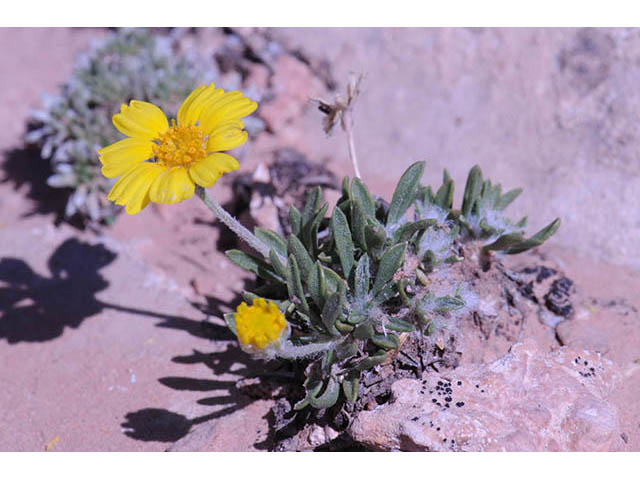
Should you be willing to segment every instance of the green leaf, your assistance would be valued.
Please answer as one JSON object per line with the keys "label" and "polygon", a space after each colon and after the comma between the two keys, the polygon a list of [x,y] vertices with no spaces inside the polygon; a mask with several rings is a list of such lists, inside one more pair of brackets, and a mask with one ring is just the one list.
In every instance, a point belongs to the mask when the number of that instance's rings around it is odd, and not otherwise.
{"label": "green leaf", "polygon": [[395,331],[400,332],[411,332],[415,331],[415,327],[412,323],[393,317],[389,317],[387,322],[384,325],[386,329]]}
{"label": "green leaf", "polygon": [[424,253],[422,260],[423,268],[426,273],[431,273],[434,269],[437,264],[437,258],[434,252],[430,249]]}
{"label": "green leaf", "polygon": [[235,320],[235,315],[232,313],[225,313],[223,316],[225,322],[230,330],[236,335],[237,335]]}
{"label": "green leaf", "polygon": [[295,258],[292,254],[289,254],[289,260],[287,281],[287,285],[290,299],[295,302],[299,303],[303,312],[308,313],[309,311],[309,307],[306,300],[300,277],[300,271]]}
{"label": "green leaf", "polygon": [[496,210],[503,210],[517,198],[522,192],[522,188],[518,188],[509,191],[500,197],[498,201],[496,202],[495,207]]}
{"label": "green leaf", "polygon": [[347,318],[347,323],[351,324],[352,325],[356,325],[363,321],[367,318],[366,314],[360,311],[352,310],[351,310]]}
{"label": "green leaf", "polygon": [[319,187],[315,187],[310,194],[305,204],[302,215],[302,224],[303,226],[311,222],[314,215],[320,207],[322,202],[322,189]]}
{"label": "green leaf", "polygon": [[366,187],[359,178],[354,178],[351,185],[351,196],[352,202],[356,202],[360,204],[362,208],[364,215],[370,217],[375,217],[375,203],[371,195]]}
{"label": "green leaf", "polygon": [[341,288],[343,288],[344,281],[338,274],[329,267],[323,266],[323,269],[325,276],[327,284],[327,293],[332,293],[337,292]]}
{"label": "green leaf", "polygon": [[362,323],[357,326],[354,331],[353,334],[354,337],[359,340],[367,340],[373,337],[375,333],[373,326],[369,323]]}
{"label": "green leaf", "polygon": [[369,222],[365,227],[365,240],[367,244],[367,251],[375,255],[375,253],[383,247],[386,240],[386,233],[382,227]]}
{"label": "green leaf", "polygon": [[293,205],[291,205],[289,213],[289,220],[293,235],[299,236],[301,232],[302,226],[302,216],[299,210]]}
{"label": "green leaf", "polygon": [[339,360],[345,360],[349,358],[353,357],[357,355],[359,350],[357,344],[354,342],[340,342],[336,347],[336,353]]}
{"label": "green leaf", "polygon": [[353,403],[357,400],[359,391],[359,385],[360,373],[356,370],[350,370],[345,376],[342,382],[342,388],[345,398],[349,403]]}
{"label": "green leaf", "polygon": [[392,278],[403,262],[406,248],[405,242],[400,244],[397,244],[387,250],[381,258],[374,284],[372,290],[375,296]]}
{"label": "green leaf", "polygon": [[278,234],[272,231],[258,227],[255,227],[254,232],[256,237],[272,249],[279,255],[285,258],[287,257],[287,246],[285,240]]}
{"label": "green leaf", "polygon": [[379,347],[388,350],[397,349],[399,345],[399,340],[397,336],[393,334],[381,335],[383,334],[376,334],[370,339],[374,344]]}
{"label": "green leaf", "polygon": [[351,221],[353,239],[360,248],[365,251],[367,250],[367,245],[365,231],[367,224],[367,219],[363,208],[358,200],[351,202],[351,215],[352,223]]}
{"label": "green leaf", "polygon": [[365,300],[369,292],[370,278],[370,273],[369,258],[366,253],[361,256],[356,267],[354,278],[354,295],[357,300]]}
{"label": "green leaf", "polygon": [[376,355],[368,357],[359,362],[355,369],[362,372],[382,363],[387,359],[387,353],[383,350],[379,350]]}
{"label": "green leaf", "polygon": [[325,299],[327,295],[327,288],[324,270],[319,261],[317,261],[309,274],[307,282],[309,292],[316,305],[321,309],[324,307]]}
{"label": "green leaf", "polygon": [[341,186],[342,197],[347,198],[351,197],[350,196],[349,181],[349,177],[345,176],[342,181]]}
{"label": "green leaf", "polygon": [[506,250],[505,253],[510,254],[516,254],[541,245],[557,231],[561,222],[559,218],[558,218],[542,229],[533,236],[517,245]]}
{"label": "green leaf", "polygon": [[273,281],[281,283],[285,283],[285,279],[276,273],[271,265],[254,256],[238,250],[229,250],[225,252],[232,263],[261,277],[267,280]]}
{"label": "green leaf", "polygon": [[463,196],[462,213],[463,215],[468,216],[471,212],[472,208],[475,204],[480,194],[483,185],[481,168],[476,164],[471,170],[468,175]]}
{"label": "green leaf", "polygon": [[[280,258],[272,248],[269,253],[270,262],[272,266],[278,275],[285,279],[287,278],[287,267],[281,262]],[[285,256],[284,258],[286,258],[286,254]]]}
{"label": "green leaf", "polygon": [[337,292],[330,295],[325,302],[322,312],[322,322],[330,333],[335,336],[339,336],[339,332],[336,329],[336,321],[339,320],[342,315],[343,300],[344,298],[341,292]]}
{"label": "green leaf", "polygon": [[375,295],[373,304],[381,304],[394,297],[398,293],[397,291],[395,282],[390,282],[385,286]]}
{"label": "green leaf", "polygon": [[433,312],[446,312],[460,309],[460,308],[464,307],[465,303],[461,298],[457,297],[447,296],[439,297],[434,299],[434,303]]}
{"label": "green leaf", "polygon": [[323,393],[318,397],[312,396],[310,400],[311,405],[315,408],[320,409],[325,409],[331,407],[337,402],[340,390],[340,386],[333,377],[330,377],[328,381],[325,389]]}
{"label": "green leaf", "polygon": [[433,202],[437,205],[446,210],[448,210],[452,207],[454,190],[454,184],[449,175],[448,171],[445,168],[443,175],[443,184],[439,189],[436,194]]}
{"label": "green leaf", "polygon": [[508,248],[513,247],[520,243],[524,240],[522,234],[518,233],[509,233],[501,236],[496,240],[490,244],[483,247],[483,250],[485,251],[498,250],[496,251],[504,250]]}
{"label": "green leaf", "polygon": [[295,235],[289,235],[287,242],[288,250],[295,258],[301,273],[302,278],[307,279],[313,267],[313,261],[307,250],[300,240]]}
{"label": "green leaf", "polygon": [[343,212],[337,207],[333,211],[331,221],[334,240],[336,245],[336,249],[341,263],[345,278],[349,278],[354,262],[354,246],[347,219]]}
{"label": "green leaf", "polygon": [[325,203],[320,209],[313,217],[311,222],[303,227],[301,235],[308,249],[312,252],[316,252],[317,248],[317,235],[320,223],[324,218],[326,212],[328,208],[328,203]]}
{"label": "green leaf", "polygon": [[418,184],[425,167],[425,162],[417,162],[410,166],[405,172],[400,179],[392,198],[387,217],[387,225],[391,225],[395,224],[400,220],[416,198]]}
{"label": "green leaf", "polygon": [[354,327],[338,320],[335,325],[337,330],[342,334],[345,335],[353,331]]}
{"label": "green leaf", "polygon": [[394,234],[393,242],[395,243],[404,242],[410,239],[412,235],[421,230],[424,230],[431,226],[437,226],[438,224],[437,220],[433,219],[423,219],[413,222],[409,222],[405,224],[398,228]]}
{"label": "green leaf", "polygon": [[304,385],[306,392],[305,398],[294,406],[294,410],[300,410],[304,408],[310,404],[311,398],[315,397],[320,391],[322,389],[323,383],[321,379],[317,379],[314,377],[313,379],[309,378],[306,379],[303,385]]}

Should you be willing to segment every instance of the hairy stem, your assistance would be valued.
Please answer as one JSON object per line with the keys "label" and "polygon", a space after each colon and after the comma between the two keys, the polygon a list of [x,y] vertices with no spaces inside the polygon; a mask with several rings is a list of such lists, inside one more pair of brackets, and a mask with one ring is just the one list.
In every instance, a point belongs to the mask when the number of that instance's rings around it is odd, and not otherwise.
{"label": "hairy stem", "polygon": [[196,185],[196,194],[215,215],[232,231],[241,239],[247,243],[252,248],[261,254],[266,258],[269,258],[270,248],[260,240],[237,220],[231,215],[217,202],[212,198],[204,188]]}

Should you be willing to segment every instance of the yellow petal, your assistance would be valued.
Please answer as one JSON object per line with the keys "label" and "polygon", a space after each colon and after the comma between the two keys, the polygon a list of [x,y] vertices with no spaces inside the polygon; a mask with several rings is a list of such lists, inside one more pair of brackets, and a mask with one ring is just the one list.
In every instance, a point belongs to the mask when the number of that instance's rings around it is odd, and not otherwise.
{"label": "yellow petal", "polygon": [[203,109],[208,105],[223,95],[224,91],[223,89],[216,89],[214,84],[212,83],[208,86],[202,85],[193,91],[182,104],[178,112],[178,124],[182,126],[187,126],[194,125],[197,121]]}
{"label": "yellow petal", "polygon": [[113,201],[118,205],[124,205],[128,214],[136,214],[146,207],[149,202],[149,189],[154,180],[163,172],[164,168],[158,164],[145,162],[137,165],[127,172],[115,183],[108,196],[109,201]]}
{"label": "yellow petal", "polygon": [[176,166],[165,170],[158,176],[150,187],[149,195],[152,202],[171,204],[180,202],[193,196],[195,189],[195,184],[184,167]]}
{"label": "yellow petal", "polygon": [[257,103],[247,98],[240,91],[231,91],[223,94],[215,99],[215,101],[208,103],[206,107],[201,112],[199,120],[199,125],[206,134],[212,132],[215,128],[219,126],[241,118],[250,114],[257,109]]}
{"label": "yellow petal", "polygon": [[113,116],[113,124],[120,132],[130,137],[150,140],[155,138],[168,129],[169,125],[166,117],[162,111],[156,106],[147,102],[132,100],[129,105],[121,104],[121,112]]}
{"label": "yellow petal", "polygon": [[244,124],[239,120],[227,123],[215,128],[210,134],[207,143],[207,152],[218,152],[233,149],[245,143],[248,137],[247,132],[243,130]]}
{"label": "yellow petal", "polygon": [[191,177],[196,184],[206,188],[213,186],[222,175],[231,171],[239,169],[240,165],[235,158],[227,154],[221,153],[215,153],[204,158],[193,164],[189,169],[189,173]]}
{"label": "yellow petal", "polygon": [[103,175],[108,178],[113,178],[122,175],[136,165],[148,159],[152,156],[152,141],[135,138],[126,138],[101,149],[97,152],[99,155],[99,159],[103,166],[102,171]]}

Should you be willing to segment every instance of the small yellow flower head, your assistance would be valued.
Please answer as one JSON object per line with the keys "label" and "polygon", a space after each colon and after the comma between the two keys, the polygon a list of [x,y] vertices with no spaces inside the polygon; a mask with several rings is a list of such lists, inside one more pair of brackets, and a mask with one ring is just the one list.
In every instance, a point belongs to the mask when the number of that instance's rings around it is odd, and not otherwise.
{"label": "small yellow flower head", "polygon": [[256,110],[257,103],[250,100],[238,91],[226,92],[211,83],[197,88],[187,97],[179,108],[177,119],[169,123],[163,112],[155,105],[133,99],[128,105],[122,104],[120,113],[114,115],[113,122],[116,128],[129,137],[98,150],[103,174],[108,178],[119,177],[108,195],[109,200],[126,207],[127,214],[136,214],[146,207],[150,201],[158,203],[178,203],[193,196],[196,185],[206,188],[211,187],[223,174],[240,168],[237,160],[230,155],[221,152],[235,148],[246,142],[247,134],[241,119]]}
{"label": "small yellow flower head", "polygon": [[234,315],[237,336],[243,348],[251,352],[262,351],[271,348],[278,348],[280,344],[289,334],[289,326],[284,316],[273,301],[268,302],[263,298],[254,298],[252,307],[243,302],[238,306],[237,311]]}

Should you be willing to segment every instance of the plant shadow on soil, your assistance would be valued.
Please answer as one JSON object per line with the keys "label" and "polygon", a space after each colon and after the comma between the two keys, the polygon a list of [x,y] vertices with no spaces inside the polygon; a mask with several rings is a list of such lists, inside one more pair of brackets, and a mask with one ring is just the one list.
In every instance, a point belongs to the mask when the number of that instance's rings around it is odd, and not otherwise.
{"label": "plant shadow on soil", "polygon": [[2,166],[3,174],[0,183],[12,183],[15,190],[27,187],[25,195],[28,200],[33,201],[34,207],[22,216],[29,217],[36,215],[44,215],[55,214],[54,224],[58,225],[64,221],[77,228],[83,228],[83,223],[76,217],[69,219],[64,219],[65,206],[72,189],[68,188],[52,188],[47,183],[47,178],[53,174],[49,161],[41,158],[39,150],[34,147],[16,148],[3,152],[3,159]]}
{"label": "plant shadow on soil", "polygon": [[[175,442],[188,434],[194,426],[229,415],[246,407],[260,398],[270,398],[269,386],[273,387],[274,382],[263,382],[261,377],[272,378],[279,362],[264,362],[254,359],[234,343],[229,342],[223,351],[206,353],[195,349],[189,354],[174,357],[170,360],[176,363],[191,365],[202,364],[209,368],[213,376],[217,377],[231,373],[236,376],[240,377],[241,381],[183,377],[162,377],[158,379],[161,384],[174,390],[185,391],[206,392],[206,396],[196,401],[199,405],[217,407],[214,412],[192,418],[164,409],[147,408],[126,414],[125,421],[121,425],[125,434],[131,438],[144,441]],[[195,335],[213,340],[224,341],[235,340],[235,337],[227,328],[207,322],[204,328],[184,319],[175,319],[158,324],[158,326],[183,329]],[[239,297],[229,302],[224,302],[207,296],[207,305],[193,304],[207,315],[222,317],[223,309],[228,311],[243,299]],[[264,442],[264,448],[268,449],[270,445],[269,438]],[[256,383],[251,383],[250,379],[261,379]],[[249,385],[241,384],[249,378]]]}
{"label": "plant shadow on soil", "polygon": [[[0,339],[6,339],[10,345],[22,342],[44,342],[56,339],[64,333],[65,327],[78,328],[84,320],[107,309],[160,319],[156,326],[184,331],[194,336],[214,341],[230,341],[236,338],[227,327],[207,320],[210,315],[222,317],[222,309],[229,311],[240,299],[224,302],[209,297],[206,305],[193,304],[203,312],[203,321],[104,302],[96,298],[96,294],[107,289],[110,284],[99,271],[116,260],[117,255],[102,244],[91,244],[72,237],[59,244],[47,261],[48,274],[42,275],[33,270],[23,259],[10,257],[0,258]],[[186,435],[193,426],[240,410],[254,401],[255,397],[248,395],[232,381],[178,377],[162,377],[157,380],[171,389],[209,392],[213,394],[197,401],[200,405],[223,407],[210,414],[191,419],[168,410],[148,408],[126,414],[126,421],[122,425],[126,435],[137,440],[149,441],[174,442]],[[191,354],[172,358],[174,363],[189,364],[204,363],[216,377],[230,372],[243,378],[258,377],[265,369],[264,363],[254,360],[234,344],[229,344],[223,352],[206,353],[194,349]]]}
{"label": "plant shadow on soil", "polygon": [[47,262],[49,275],[41,275],[33,270],[23,259],[11,257],[0,258],[0,339],[4,338],[11,344],[22,342],[43,342],[55,339],[63,334],[65,327],[78,328],[85,319],[108,309],[161,319],[157,327],[183,330],[197,337],[221,340],[229,340],[235,338],[226,327],[203,320],[199,321],[180,316],[171,315],[104,302],[96,298],[96,294],[108,288],[109,283],[99,271],[116,260],[117,255],[102,244],[91,244],[72,237],[60,244],[50,256]]}

